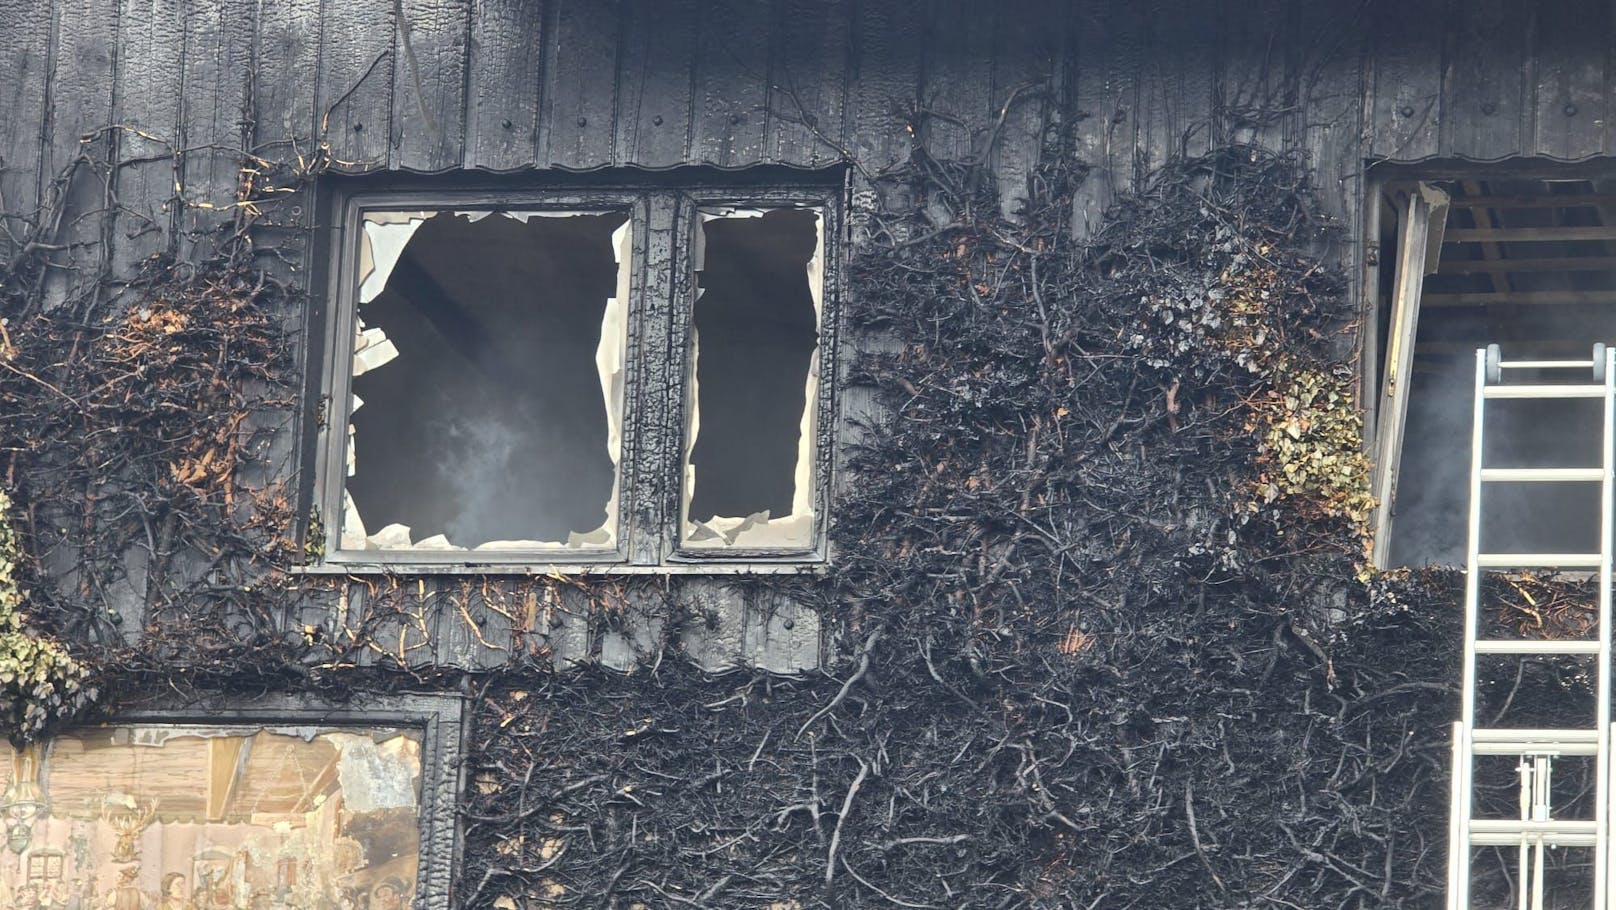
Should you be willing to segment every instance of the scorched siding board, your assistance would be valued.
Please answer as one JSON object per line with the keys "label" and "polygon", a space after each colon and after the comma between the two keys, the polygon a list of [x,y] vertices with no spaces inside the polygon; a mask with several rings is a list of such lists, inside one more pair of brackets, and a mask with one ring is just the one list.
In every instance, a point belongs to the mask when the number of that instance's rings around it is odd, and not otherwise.
{"label": "scorched siding board", "polygon": [[391,165],[396,169],[436,173],[461,166],[466,132],[466,72],[471,0],[402,0],[397,5],[393,99]]}
{"label": "scorched siding board", "polygon": [[347,173],[384,169],[387,165],[392,122],[392,93],[395,82],[395,33],[393,0],[327,0],[322,15],[321,54],[318,78],[319,141],[328,146],[333,168]]}
{"label": "scorched siding board", "polygon": [[475,0],[470,17],[470,40],[467,50],[468,103],[463,166],[503,172],[532,166],[535,159],[542,91],[542,62],[545,33],[542,4],[524,0]]}
{"label": "scorched siding board", "polygon": [[29,228],[39,197],[45,106],[50,54],[38,52],[50,46],[51,7],[28,0],[0,0],[0,36],[11,36],[0,40],[0,72],[11,75],[0,83],[0,163],[0,256],[6,255],[11,236],[21,237]]}
{"label": "scorched siding board", "polygon": [[540,159],[536,164],[584,171],[614,164],[614,126],[617,62],[622,5],[618,0],[549,0],[546,20],[549,36],[545,43],[543,102],[539,140]]}

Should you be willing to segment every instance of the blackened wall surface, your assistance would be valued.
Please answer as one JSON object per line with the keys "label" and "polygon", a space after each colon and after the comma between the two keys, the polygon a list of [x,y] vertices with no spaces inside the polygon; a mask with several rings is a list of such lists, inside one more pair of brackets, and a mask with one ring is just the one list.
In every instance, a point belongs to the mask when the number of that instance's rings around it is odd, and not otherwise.
{"label": "blackened wall surface", "polygon": [[[270,154],[326,143],[344,171],[642,167],[703,163],[731,169],[770,162],[812,167],[853,157],[876,169],[907,153],[912,124],[937,155],[992,154],[1006,175],[1020,174],[1039,145],[1028,133],[1051,107],[1078,121],[1074,135],[1085,157],[1114,182],[1178,149],[1203,147],[1246,125],[1280,140],[1307,145],[1343,167],[1366,158],[1543,156],[1576,160],[1611,152],[1607,110],[1612,20],[1609,4],[1504,2],[1072,2],[1017,0],[987,5],[945,0],[603,0],[59,0],[50,4],[8,0],[0,8],[5,209],[26,213],[90,135],[100,156],[125,163],[113,188],[134,219],[159,215],[177,177],[187,199],[229,197],[235,182],[230,154],[243,144]],[[181,174],[151,174],[137,161],[153,142],[189,150]],[[167,241],[170,218],[158,217],[157,235],[122,244],[126,254]],[[1005,119],[990,148],[988,126]]]}
{"label": "blackened wall surface", "polygon": [[[48,239],[61,247],[50,279],[63,295],[104,273],[127,274],[156,253],[192,258],[207,252],[208,229],[236,204],[243,154],[343,173],[643,169],[698,165],[734,170],[769,164],[813,169],[853,161],[855,216],[875,203],[869,176],[907,157],[918,142],[938,158],[988,159],[1011,208],[1055,135],[1093,168],[1072,215],[1080,227],[1095,225],[1109,198],[1170,156],[1243,140],[1310,151],[1328,204],[1355,237],[1366,161],[1527,157],[1578,160],[1609,154],[1613,11],[1607,3],[1410,0],[1368,2],[1016,0],[986,4],[956,0],[548,0],[0,0],[0,216],[12,233],[68,200]],[[792,622],[789,605],[754,614],[714,586],[702,607],[724,616],[720,636],[691,644],[790,670],[816,662],[813,624]],[[296,279],[319,258],[313,200],[305,190],[278,198],[258,224],[267,260]],[[570,630],[553,634],[557,649],[600,653],[603,643]],[[448,660],[478,663],[470,640]]]}

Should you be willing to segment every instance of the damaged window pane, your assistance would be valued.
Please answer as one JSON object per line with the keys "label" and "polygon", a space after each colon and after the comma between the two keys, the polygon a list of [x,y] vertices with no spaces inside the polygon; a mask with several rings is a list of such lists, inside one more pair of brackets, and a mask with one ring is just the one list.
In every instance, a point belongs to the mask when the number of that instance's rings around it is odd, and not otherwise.
{"label": "damaged window pane", "polygon": [[371,212],[362,221],[341,541],[343,550],[515,550],[614,546],[616,539],[630,237],[627,215],[536,212]]}
{"label": "damaged window pane", "polygon": [[5,820],[7,845],[29,862],[0,864],[0,887],[16,907],[364,907],[402,910],[415,898],[420,851],[421,738],[417,733],[391,728],[130,725],[84,731],[19,751],[3,746],[8,793],[16,796]]}
{"label": "damaged window pane", "polygon": [[812,544],[814,529],[814,453],[823,260],[821,213],[811,209],[747,210],[702,210],[694,254],[698,291],[694,308],[687,397],[689,420],[684,476],[683,543],[692,548],[754,547],[801,548]]}

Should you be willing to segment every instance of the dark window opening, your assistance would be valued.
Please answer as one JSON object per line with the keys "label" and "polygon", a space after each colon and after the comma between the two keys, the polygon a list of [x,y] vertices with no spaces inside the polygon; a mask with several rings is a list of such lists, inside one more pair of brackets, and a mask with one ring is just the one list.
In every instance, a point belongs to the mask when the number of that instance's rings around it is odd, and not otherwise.
{"label": "dark window opening", "polygon": [[811,460],[821,291],[818,272],[821,245],[819,212],[794,209],[762,212],[703,213],[697,249],[698,295],[693,314],[693,387],[686,489],[686,543],[698,546],[748,545],[776,546],[807,542],[811,533]]}
{"label": "dark window opening", "polygon": [[[1386,565],[1461,564],[1465,562],[1476,349],[1497,342],[1506,360],[1586,360],[1594,342],[1616,341],[1616,180],[1503,178],[1448,181],[1438,185],[1449,200],[1440,251],[1414,297],[1417,321],[1408,358],[1406,414],[1399,453],[1382,453],[1395,461],[1388,539],[1381,542]],[[1489,484],[1481,546],[1484,552],[1586,552],[1598,550],[1598,496],[1583,484]],[[1487,406],[1483,463],[1489,467],[1586,467],[1600,464],[1598,400],[1495,401]],[[1592,382],[1586,372],[1512,371],[1506,382]],[[1381,288],[1388,293],[1397,256],[1381,255]],[[1381,321],[1382,350],[1390,351],[1396,326]],[[1382,409],[1380,433],[1388,433],[1388,409]],[[1389,355],[1381,373],[1394,371]]]}
{"label": "dark window opening", "polygon": [[440,213],[368,214],[364,223],[371,273],[363,278],[357,317],[343,548],[355,549],[526,548],[611,545],[615,531],[625,287],[627,218],[624,214]]}

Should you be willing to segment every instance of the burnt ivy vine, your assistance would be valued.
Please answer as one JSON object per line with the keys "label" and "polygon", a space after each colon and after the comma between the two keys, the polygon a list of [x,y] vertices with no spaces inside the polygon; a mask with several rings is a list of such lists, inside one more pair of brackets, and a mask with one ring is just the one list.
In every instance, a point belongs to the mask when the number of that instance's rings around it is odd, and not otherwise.
{"label": "burnt ivy vine", "polygon": [[[1453,572],[1367,572],[1369,494],[1350,335],[1356,316],[1340,273],[1324,257],[1336,227],[1317,210],[1303,159],[1242,146],[1165,164],[1115,203],[1095,236],[1075,237],[1070,214],[1084,169],[1053,142],[1021,212],[1005,217],[981,163],[913,159],[875,181],[899,204],[866,211],[847,290],[851,340],[869,342],[846,383],[875,390],[883,415],[860,427],[834,513],[835,569],[819,577],[735,579],[746,596],[788,595],[817,609],[840,654],[822,675],[705,674],[678,656],[674,639],[699,616],[676,611],[678,580],[325,578],[292,571],[308,555],[290,432],[299,420],[301,291],[267,268],[254,231],[281,191],[309,179],[312,169],[249,160],[238,206],[198,253],[154,256],[136,277],[103,275],[54,300],[50,217],[0,265],[4,485],[16,500],[0,533],[0,722],[23,739],[111,691],[127,702],[156,692],[423,689],[464,692],[474,701],[458,902],[467,907],[1342,907],[1427,907],[1442,884],[1447,746],[1457,643]],[[553,668],[533,620],[563,595],[581,595],[607,623],[631,607],[667,612],[650,659],[635,673]],[[1576,585],[1494,578],[1498,621],[1547,636],[1586,628]],[[458,623],[480,640],[473,610],[510,621],[507,662],[475,671],[422,664],[423,643]],[[1572,672],[1499,682],[1511,703],[1547,703],[1587,684]]]}

